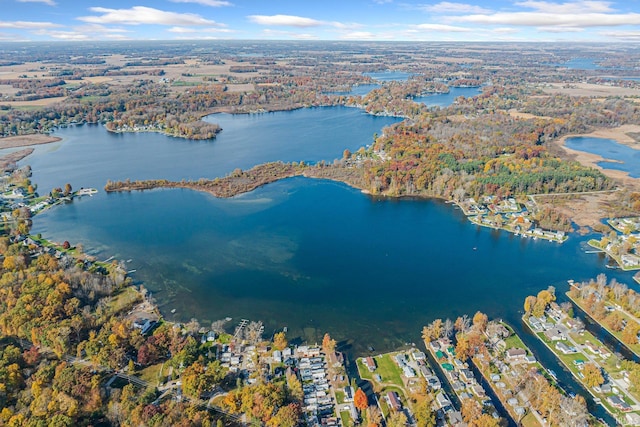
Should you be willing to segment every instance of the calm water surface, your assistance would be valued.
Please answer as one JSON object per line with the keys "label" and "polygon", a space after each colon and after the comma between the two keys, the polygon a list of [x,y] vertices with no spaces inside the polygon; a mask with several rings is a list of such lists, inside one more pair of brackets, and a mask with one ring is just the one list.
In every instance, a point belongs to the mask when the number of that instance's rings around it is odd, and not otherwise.
{"label": "calm water surface", "polygon": [[636,178],[640,177],[640,151],[620,143],[611,139],[588,137],[573,137],[566,139],[565,144],[567,147],[572,149],[598,155],[610,161],[603,161],[596,163],[601,167],[605,169],[621,170],[629,173],[629,176]]}
{"label": "calm water surface", "polygon": [[375,80],[382,81],[405,81],[409,79],[412,75],[412,74],[404,72],[398,71],[385,71],[383,72],[377,72],[365,73],[363,74],[370,77]]}
{"label": "calm water surface", "polygon": [[477,87],[450,87],[449,93],[445,93],[416,97],[413,99],[415,102],[422,103],[430,107],[435,106],[442,107],[446,107],[452,104],[455,100],[457,98],[461,96],[467,98],[473,97],[481,93],[481,89]]}
{"label": "calm water surface", "polygon": [[[352,355],[364,354],[371,345],[379,352],[397,348],[406,342],[419,342],[421,327],[437,317],[452,318],[480,310],[511,323],[543,363],[556,371],[564,387],[586,394],[559,365],[553,355],[523,327],[520,320],[523,298],[553,284],[561,295],[567,288],[566,279],[587,280],[603,272],[635,288],[630,273],[605,269],[605,257],[585,253],[587,236],[572,235],[565,244],[530,240],[473,225],[453,206],[434,200],[393,200],[372,198],[340,183],[293,177],[231,199],[217,199],[204,193],[179,189],[111,194],[102,192],[35,216],[33,232],[57,241],[81,242],[87,251],[103,259],[114,255],[134,271],[133,277],[150,289],[167,317],[181,321],[196,317],[204,324],[227,316],[264,321],[267,335],[286,326],[289,338],[319,342],[327,331]],[[31,164],[41,192],[70,181],[74,187],[87,186],[102,188],[107,179],[182,178],[214,177],[271,160],[330,160],[341,156],[343,148],[356,149],[371,142],[371,135],[397,120],[387,117],[374,117],[349,108],[323,108],[257,115],[214,115],[207,120],[220,123],[224,130],[215,141],[186,141],[149,133],[113,135],[98,126],[84,126],[60,130],[63,142],[37,147],[36,152],[23,162]]]}
{"label": "calm water surface", "polygon": [[[204,323],[227,316],[264,320],[268,333],[287,325],[290,337],[316,341],[327,331],[359,353],[371,345],[380,351],[394,348],[407,341],[418,341],[421,326],[437,317],[452,317],[481,310],[507,320],[521,331],[519,317],[524,297],[552,284],[565,291],[567,279],[586,280],[604,271],[631,285],[631,274],[604,269],[605,259],[583,251],[586,238],[574,235],[564,244],[528,240],[473,225],[453,206],[436,201],[374,199],[340,183],[296,178],[269,185],[248,194],[225,200],[189,190],[161,190],[107,195],[103,192],[36,216],[33,231],[58,241],[79,242],[102,259],[114,255],[137,271],[133,276],[151,289],[166,314],[176,308],[176,320],[200,319]],[[371,135],[395,119],[369,116],[349,108],[327,108],[249,116],[212,116],[225,129],[215,141],[190,142],[154,134],[111,135],[99,127],[85,126],[61,130],[64,142],[40,147],[28,161],[34,169],[34,180],[44,189],[70,182],[76,188],[82,185],[101,188],[107,179],[166,177],[172,179],[212,177],[270,160],[315,160],[339,158],[344,148],[355,149],[370,142]]]}

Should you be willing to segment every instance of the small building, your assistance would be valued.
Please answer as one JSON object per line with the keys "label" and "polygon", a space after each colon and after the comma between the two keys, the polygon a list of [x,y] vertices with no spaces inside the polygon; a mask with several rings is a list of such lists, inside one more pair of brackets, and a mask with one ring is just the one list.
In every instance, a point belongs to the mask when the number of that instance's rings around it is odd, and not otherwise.
{"label": "small building", "polygon": [[399,411],[402,409],[402,405],[400,401],[396,392],[394,391],[391,391],[387,392],[386,397],[390,407],[395,411]]}
{"label": "small building", "polygon": [[557,327],[554,327],[550,329],[545,331],[544,334],[549,340],[553,341],[557,341],[564,340],[566,339],[562,331]]}
{"label": "small building", "polygon": [[569,346],[566,344],[562,342],[558,342],[557,344],[556,342],[555,348],[560,351],[564,354],[573,354],[577,353],[577,349],[573,346]]}
{"label": "small building", "polygon": [[415,378],[416,376],[414,369],[407,365],[405,365],[401,368],[403,369],[403,375],[408,378]]}
{"label": "small building", "polygon": [[364,359],[364,363],[370,372],[372,372],[376,370],[376,364],[374,360],[371,356],[369,356]]}
{"label": "small building", "polygon": [[279,350],[275,350],[273,353],[273,361],[276,363],[281,363],[283,359],[282,356],[282,352]]}
{"label": "small building", "polygon": [[624,415],[627,422],[627,424],[634,426],[640,426],[640,416],[636,413],[628,413]]}
{"label": "small building", "polygon": [[349,386],[345,386],[344,389],[344,393],[345,397],[344,398],[345,402],[352,402],[354,396],[353,387]]}
{"label": "small building", "polygon": [[416,361],[425,360],[426,358],[426,354],[421,351],[417,351],[410,353],[412,354],[412,358]]}
{"label": "small building", "polygon": [[508,361],[512,361],[523,360],[526,355],[526,350],[518,348],[512,348],[506,351],[506,358]]}
{"label": "small building", "polygon": [[475,379],[472,372],[470,370],[466,369],[461,369],[460,372],[461,378],[466,382],[471,382]]}

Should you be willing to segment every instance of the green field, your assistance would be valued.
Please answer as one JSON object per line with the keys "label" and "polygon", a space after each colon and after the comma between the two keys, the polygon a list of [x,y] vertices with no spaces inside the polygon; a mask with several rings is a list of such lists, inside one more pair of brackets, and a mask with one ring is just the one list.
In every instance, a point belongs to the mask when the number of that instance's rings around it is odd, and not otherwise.
{"label": "green field", "polygon": [[399,353],[387,353],[387,354],[375,356],[374,358],[377,367],[374,372],[370,372],[361,359],[357,359],[358,368],[360,375],[362,378],[377,382],[374,378],[375,373],[376,374],[380,375],[382,384],[394,384],[403,389],[404,384],[401,378],[401,371],[400,369],[392,358]]}

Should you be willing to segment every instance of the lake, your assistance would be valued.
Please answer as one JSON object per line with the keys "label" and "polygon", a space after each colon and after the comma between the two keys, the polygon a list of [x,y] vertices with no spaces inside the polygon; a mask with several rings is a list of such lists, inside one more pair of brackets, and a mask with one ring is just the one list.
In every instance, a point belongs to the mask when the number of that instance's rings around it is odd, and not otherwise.
{"label": "lake", "polygon": [[[368,353],[369,345],[381,353],[420,339],[421,327],[436,318],[452,318],[481,311],[510,323],[545,365],[555,370],[564,387],[585,394],[551,353],[524,328],[520,320],[524,298],[550,285],[557,286],[559,299],[568,288],[567,279],[588,280],[603,272],[637,289],[631,273],[605,269],[606,257],[586,253],[588,236],[573,235],[563,244],[528,239],[474,225],[455,207],[438,200],[389,199],[370,197],[344,184],[298,177],[280,181],[231,199],[218,199],[205,193],[179,189],[107,194],[103,191],[36,215],[32,231],[52,240],[82,243],[86,251],[104,259],[113,256],[126,261],[134,279],[150,289],[166,317],[177,322],[197,318],[205,325],[219,318],[233,317],[231,328],[242,318],[264,321],[266,337],[287,326],[289,340],[319,342],[328,331],[352,357]],[[372,135],[399,119],[367,115],[354,108],[331,107],[252,115],[217,115],[206,118],[224,129],[214,141],[186,141],[152,133],[110,134],[101,126],[76,126],[57,131],[63,142],[39,146],[22,164],[31,164],[41,192],[68,182],[75,186],[102,188],[107,179],[184,178],[214,177],[270,160],[329,160],[340,157],[345,147],[354,150],[371,142]]]}
{"label": "lake", "polygon": [[378,84],[360,84],[352,86],[351,91],[335,92],[329,92],[328,94],[332,95],[355,96],[364,96],[373,90],[382,87]]}
{"label": "lake", "polygon": [[461,96],[467,98],[473,97],[481,93],[481,89],[477,87],[450,87],[449,93],[442,93],[412,98],[415,102],[422,103],[430,107],[436,106],[441,107],[446,107],[452,104],[455,100],[457,98]]}
{"label": "lake", "polygon": [[[127,268],[138,270],[133,276],[152,290],[166,315],[177,320],[199,319],[204,323],[224,317],[259,319],[265,322],[267,334],[287,325],[290,336],[315,341],[327,331],[340,340],[347,341],[356,355],[371,345],[380,350],[390,350],[405,342],[418,340],[421,326],[437,317],[452,317],[481,310],[507,320],[519,329],[519,315],[525,296],[552,284],[565,291],[567,279],[586,280],[603,271],[632,286],[631,274],[605,269],[605,258],[584,253],[586,237],[574,235],[564,244],[530,240],[473,225],[453,206],[434,200],[393,200],[372,198],[342,184],[294,177],[232,199],[217,199],[204,193],[178,189],[116,194],[101,193],[35,216],[33,232],[58,241],[79,242],[103,259],[113,255],[123,260],[132,259]],[[397,119],[370,116],[350,108],[323,108],[257,115],[217,116],[207,120],[219,121],[224,130],[216,140],[193,142],[152,134],[109,134],[100,126],[84,126],[60,130],[64,142],[38,147],[35,154],[23,161],[34,167],[34,180],[44,189],[70,181],[74,187],[93,186],[101,189],[107,179],[182,178],[213,177],[269,160],[319,160],[340,157],[344,147],[354,150],[370,142],[372,134]]]}
{"label": "lake", "polygon": [[399,71],[384,71],[382,72],[376,72],[362,73],[366,76],[368,76],[376,80],[385,82],[390,81],[405,81],[409,79],[413,74]]}
{"label": "lake", "polygon": [[628,172],[631,177],[636,178],[640,177],[640,151],[611,139],[588,137],[573,137],[565,139],[565,146],[572,149],[598,155],[610,161],[601,161],[596,164],[603,168]]}

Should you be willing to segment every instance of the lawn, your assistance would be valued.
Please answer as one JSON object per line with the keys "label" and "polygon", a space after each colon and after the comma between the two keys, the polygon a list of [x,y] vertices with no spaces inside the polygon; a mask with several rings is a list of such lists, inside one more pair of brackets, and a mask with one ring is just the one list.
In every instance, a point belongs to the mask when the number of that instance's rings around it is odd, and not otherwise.
{"label": "lawn", "polygon": [[526,346],[518,336],[512,333],[509,337],[504,340],[506,345],[506,349],[514,348],[518,348],[527,350],[527,353],[530,354],[530,352]]}
{"label": "lawn", "polygon": [[374,372],[370,372],[361,359],[357,359],[358,370],[361,378],[377,382],[374,378],[375,374],[381,375],[382,383],[388,383],[397,385],[402,388],[404,385],[400,375],[401,371],[392,358],[398,353],[389,353],[373,357],[377,367]]}
{"label": "lawn", "polygon": [[340,390],[336,390],[335,392],[336,400],[338,405],[344,403],[345,395],[345,393],[344,392]]}
{"label": "lawn", "polygon": [[[164,380],[168,371],[163,369],[164,362],[158,364],[149,366],[136,373],[136,376],[152,385],[152,386],[158,384],[159,381]],[[159,376],[162,371],[164,375],[161,377]]]}
{"label": "lawn", "polygon": [[520,422],[521,423],[523,427],[540,427],[540,424],[535,416],[529,411]]}
{"label": "lawn", "polygon": [[[590,317],[593,321],[597,323],[601,326],[617,339],[621,344],[640,357],[640,343],[636,344],[629,344],[625,343],[622,339],[622,332],[616,332],[610,329],[604,322],[600,322],[595,319],[587,313],[582,304],[582,301],[576,298],[572,298],[567,291],[567,296]],[[615,310],[619,315],[628,322],[631,321],[639,322],[637,318],[628,315],[620,310]],[[615,306],[616,302],[606,301],[610,304]]]}
{"label": "lawn", "polygon": [[395,384],[402,388],[405,386],[401,378],[401,371],[392,358],[396,353],[389,353],[380,356],[376,356],[374,359],[377,365],[377,369],[373,372],[380,375],[383,383],[390,383]]}

